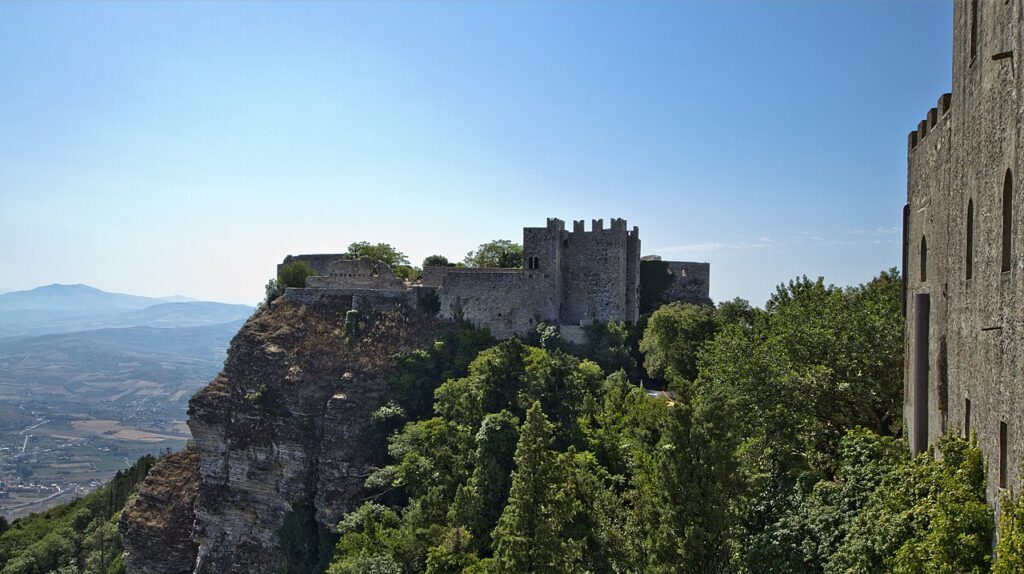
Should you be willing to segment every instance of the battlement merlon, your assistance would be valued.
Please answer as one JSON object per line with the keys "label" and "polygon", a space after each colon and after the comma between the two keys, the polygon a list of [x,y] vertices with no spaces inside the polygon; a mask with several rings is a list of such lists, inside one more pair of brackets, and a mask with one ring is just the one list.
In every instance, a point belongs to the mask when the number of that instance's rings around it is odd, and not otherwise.
{"label": "battlement merlon", "polygon": [[546,229],[554,231],[565,231],[565,224],[563,220],[556,218],[547,218]]}
{"label": "battlement merlon", "polygon": [[916,149],[917,145],[925,139],[929,133],[935,129],[947,116],[951,108],[951,93],[945,93],[939,99],[936,107],[931,108],[928,112],[925,119],[919,122],[917,129],[912,131],[908,135],[908,153],[912,152]]}

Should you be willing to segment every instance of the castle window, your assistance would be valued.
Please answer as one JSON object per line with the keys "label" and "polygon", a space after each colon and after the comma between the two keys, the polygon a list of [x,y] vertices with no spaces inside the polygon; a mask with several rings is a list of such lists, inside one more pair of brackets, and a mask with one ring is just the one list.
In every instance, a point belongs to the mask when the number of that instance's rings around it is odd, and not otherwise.
{"label": "castle window", "polygon": [[927,281],[927,245],[926,238],[922,236],[920,247],[920,279],[922,282]]}
{"label": "castle window", "polygon": [[1008,432],[1007,423],[1000,421],[999,450],[999,484],[1000,488],[1007,488],[1008,450]]}
{"label": "castle window", "polygon": [[1012,200],[1013,192],[1012,174],[1010,170],[1007,170],[1004,180],[1002,199],[1002,263],[1001,270],[1005,272],[1010,270],[1011,264],[1012,218]]}
{"label": "castle window", "polygon": [[964,421],[964,438],[970,438],[971,412],[971,401],[969,398],[965,398]]}
{"label": "castle window", "polygon": [[966,245],[965,266],[965,271],[966,279],[970,280],[973,276],[974,235],[974,213],[973,200],[969,200],[967,211]]}
{"label": "castle window", "polygon": [[971,26],[970,31],[970,48],[971,62],[973,63],[977,55],[978,33],[978,22],[979,0],[971,0],[970,17],[970,22]]}

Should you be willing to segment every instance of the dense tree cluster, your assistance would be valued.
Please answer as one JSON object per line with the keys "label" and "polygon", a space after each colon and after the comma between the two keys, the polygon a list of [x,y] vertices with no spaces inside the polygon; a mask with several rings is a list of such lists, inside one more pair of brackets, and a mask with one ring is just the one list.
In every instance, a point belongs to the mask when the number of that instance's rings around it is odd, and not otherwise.
{"label": "dense tree cluster", "polygon": [[[934,451],[911,457],[901,436],[903,324],[900,312],[900,276],[892,269],[863,285],[843,289],[801,277],[779,287],[762,310],[737,299],[712,307],[666,304],[632,328],[619,324],[589,325],[586,345],[567,344],[554,326],[541,324],[532,338],[501,342],[465,325],[447,332],[430,348],[399,356],[386,401],[373,413],[371,437],[387,455],[366,482],[368,501],[343,518],[330,564],[325,564],[333,538],[317,524],[312,505],[299,505],[287,516],[279,544],[289,557],[288,572],[373,573],[702,573],[893,574],[1024,572],[1024,504],[1010,494],[1003,500],[994,555],[995,523],[985,497],[984,465],[974,440],[945,437]],[[41,516],[15,521],[0,537],[3,572],[117,572],[121,568],[113,514],[145,472],[139,465],[96,494]],[[670,390],[669,394],[645,392],[644,386]]]}
{"label": "dense tree cluster", "polygon": [[[984,476],[979,449],[967,440],[948,438],[939,446],[940,455],[910,456],[900,435],[903,324],[899,309],[900,278],[893,270],[864,285],[842,289],[802,277],[780,287],[761,311],[738,299],[714,308],[672,304],[655,311],[636,332],[621,325],[591,326],[591,344],[579,348],[562,341],[553,327],[542,325],[527,344],[514,339],[480,350],[463,375],[444,376],[453,341],[440,345],[446,355],[425,351],[405,358],[391,411],[390,460],[366,484],[381,494],[345,518],[330,573],[639,572],[692,573],[989,572],[993,525],[991,509],[984,501]],[[1020,540],[1023,514],[1010,500],[1003,517],[1004,540]],[[652,397],[635,382],[646,371],[649,383],[671,389],[671,399]],[[1011,551],[994,566],[1009,573]]]}
{"label": "dense tree cluster", "polygon": [[474,251],[469,252],[463,260],[464,265],[468,267],[501,268],[523,268],[523,246],[508,240],[495,240],[481,245]]}
{"label": "dense tree cluster", "polygon": [[119,472],[104,486],[73,502],[56,507],[46,512],[17,519],[0,535],[0,571],[4,574],[116,574],[124,572],[123,549],[117,525],[121,510],[157,460],[151,456],[144,456],[128,469]]}

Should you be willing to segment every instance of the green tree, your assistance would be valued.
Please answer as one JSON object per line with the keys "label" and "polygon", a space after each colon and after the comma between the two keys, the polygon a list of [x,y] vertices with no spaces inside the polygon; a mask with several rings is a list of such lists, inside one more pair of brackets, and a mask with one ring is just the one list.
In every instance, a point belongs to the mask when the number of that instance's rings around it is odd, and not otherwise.
{"label": "green tree", "polygon": [[734,456],[736,444],[730,428],[729,414],[719,395],[699,397],[692,393],[690,384],[677,380],[672,386],[678,400],[669,408],[657,454],[641,479],[640,500],[632,524],[643,544],[649,571],[686,573],[725,572],[732,559],[733,532],[738,520],[736,499],[741,494],[743,485],[738,476],[738,462]]}
{"label": "green tree", "polygon": [[996,559],[992,570],[993,574],[1024,574],[1024,505],[1019,498],[1015,498],[1011,492],[1002,497],[998,527],[998,541],[996,547]]}
{"label": "green tree", "polygon": [[697,362],[698,354],[704,344],[714,336],[717,328],[715,311],[712,307],[678,303],[674,303],[663,306],[653,313],[648,322],[639,346],[640,350],[644,355],[644,367],[650,376],[667,381],[673,374],[692,381],[697,377]]}
{"label": "green tree", "polygon": [[523,268],[523,250],[522,245],[506,240],[496,240],[481,245],[474,251],[469,252],[464,259],[464,264],[468,267],[503,268]]}
{"label": "green tree", "polygon": [[547,573],[564,572],[566,563],[571,560],[570,552],[562,538],[564,521],[558,490],[564,479],[564,471],[559,462],[558,454],[552,449],[553,427],[544,414],[539,402],[535,402],[528,411],[521,433],[515,456],[516,469],[513,473],[508,502],[494,531],[495,557],[498,572],[523,573]]}
{"label": "green tree", "polygon": [[438,255],[434,254],[436,255],[431,255],[425,258],[422,265],[425,268],[429,266],[453,266],[446,257],[442,255]]}
{"label": "green tree", "polygon": [[473,475],[467,483],[461,487],[452,510],[452,517],[456,522],[466,525],[478,543],[480,548],[486,552],[490,546],[490,534],[499,519],[508,497],[516,449],[519,437],[519,419],[507,410],[486,415],[475,438],[477,445]]}
{"label": "green tree", "polygon": [[286,288],[290,287],[301,288],[305,287],[306,278],[318,274],[307,262],[299,260],[280,267],[276,278],[269,281],[265,287],[266,295],[265,303],[269,303],[284,293]]}
{"label": "green tree", "polygon": [[409,266],[410,264],[406,255],[387,243],[380,243],[372,244],[365,241],[351,243],[345,254],[348,258],[354,259],[359,258],[368,258],[377,261],[381,261],[393,268],[401,266]]}

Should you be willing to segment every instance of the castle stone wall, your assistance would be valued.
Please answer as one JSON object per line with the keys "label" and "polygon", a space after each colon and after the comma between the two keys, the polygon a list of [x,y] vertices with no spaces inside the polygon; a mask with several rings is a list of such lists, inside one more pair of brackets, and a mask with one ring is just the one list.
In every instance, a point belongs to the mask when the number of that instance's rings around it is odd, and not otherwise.
{"label": "castle stone wall", "polygon": [[474,325],[490,328],[491,334],[500,339],[510,338],[514,335],[526,335],[535,329],[538,322],[554,320],[558,318],[541,315],[537,310],[552,306],[550,299],[553,295],[537,288],[539,284],[537,275],[520,269],[459,269],[447,274],[439,291],[440,315],[447,318],[461,317]]}
{"label": "castle stone wall", "polygon": [[563,277],[562,302],[559,319],[561,323],[572,325],[584,325],[596,321],[635,321],[627,312],[626,298],[627,282],[627,233],[624,220],[614,220],[611,229],[604,229],[603,220],[593,220],[591,232],[575,232],[568,235],[566,244],[563,250],[568,264],[563,267]]}
{"label": "castle stone wall", "polygon": [[[956,0],[954,7],[953,93],[942,97],[908,137],[908,181],[904,239],[904,264],[906,324],[905,343],[904,417],[913,449],[928,448],[945,432],[964,434],[967,424],[967,400],[970,404],[969,430],[977,434],[987,466],[988,500],[998,505],[1000,488],[1001,424],[1006,424],[1007,486],[1020,490],[1020,466],[1024,458],[1024,319],[1024,201],[1019,193],[1024,141],[1020,136],[1024,77],[1014,71],[1015,54],[1023,54],[1021,0],[976,3],[976,15],[969,0]],[[1002,270],[1003,189],[1008,169],[1013,179],[1010,269]],[[968,204],[973,207],[973,242],[968,241]],[[921,302],[926,295],[929,301],[927,313]]]}
{"label": "castle stone wall", "polygon": [[[315,303],[330,299],[341,301],[348,297],[353,307],[381,308],[393,304],[412,304],[419,300],[418,295],[402,295],[427,290],[437,292],[441,317],[461,317],[480,327],[488,327],[497,338],[528,335],[535,330],[538,322],[558,324],[569,339],[584,336],[580,326],[592,323],[618,321],[632,323],[639,321],[641,268],[639,228],[628,230],[625,219],[612,219],[607,227],[601,219],[593,220],[589,232],[582,221],[575,221],[570,233],[561,219],[549,218],[544,227],[528,227],[523,230],[524,267],[515,269],[487,269],[432,266],[424,268],[420,285],[412,287],[397,279],[386,265],[366,259],[346,260],[343,255],[311,255],[289,256],[282,265],[305,260],[318,274],[306,279],[306,289],[287,289],[284,300],[303,303]],[[702,289],[706,299],[708,264],[678,263],[692,278],[676,287],[682,297]]]}
{"label": "castle stone wall", "polygon": [[340,259],[335,259],[328,262],[319,271],[319,275],[306,278],[306,286],[310,288],[355,288],[385,290],[405,290],[405,285],[403,281],[395,277],[389,266],[381,261],[374,261],[368,258],[361,258],[352,260]]}
{"label": "castle stone wall", "polygon": [[664,292],[662,297],[665,302],[680,302],[701,305],[710,305],[712,302],[709,295],[710,281],[710,263],[672,261],[665,261],[668,265],[668,272],[672,275],[673,279]]}
{"label": "castle stone wall", "polygon": [[282,263],[277,266],[277,272],[280,273],[282,267],[300,261],[305,262],[320,275],[324,275],[330,263],[339,260],[344,259],[345,254],[306,254],[302,255],[290,255],[286,256]]}

